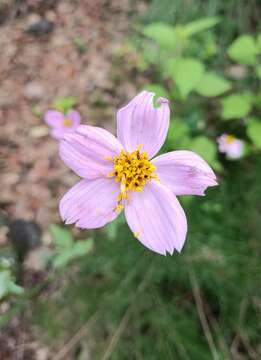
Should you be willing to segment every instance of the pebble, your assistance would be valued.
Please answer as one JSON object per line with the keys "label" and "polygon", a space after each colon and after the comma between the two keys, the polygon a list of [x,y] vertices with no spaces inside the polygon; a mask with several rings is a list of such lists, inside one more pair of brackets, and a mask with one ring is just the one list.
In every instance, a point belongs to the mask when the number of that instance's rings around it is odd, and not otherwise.
{"label": "pebble", "polygon": [[42,85],[41,84],[41,83],[35,81],[31,81],[33,82],[30,82],[25,85],[24,92],[25,95],[28,100],[39,100],[43,98],[44,94],[44,90]]}
{"label": "pebble", "polygon": [[226,71],[229,76],[236,79],[243,79],[245,78],[247,74],[247,70],[246,66],[240,65],[233,65],[228,68],[227,71]]}
{"label": "pebble", "polygon": [[50,21],[45,19],[42,19],[38,21],[31,24],[26,30],[26,32],[37,37],[41,36],[46,35],[52,32],[54,28],[54,23]]}

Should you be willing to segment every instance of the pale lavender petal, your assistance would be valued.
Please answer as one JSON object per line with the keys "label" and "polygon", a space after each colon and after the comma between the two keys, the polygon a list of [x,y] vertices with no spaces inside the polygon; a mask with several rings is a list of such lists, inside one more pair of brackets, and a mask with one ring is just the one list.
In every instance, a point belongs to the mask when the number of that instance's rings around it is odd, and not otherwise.
{"label": "pale lavender petal", "polygon": [[115,137],[107,131],[101,128],[84,125],[80,125],[74,133],[66,134],[60,144],[60,156],[64,163],[77,174],[83,178],[92,179],[99,177],[106,177],[113,169],[113,162],[105,158],[114,157],[114,156],[119,154],[122,147],[121,145]]}
{"label": "pale lavender petal", "polygon": [[173,193],[166,187],[154,181],[152,181],[146,184],[142,192],[132,192],[125,206],[125,214],[127,222],[133,233],[144,246],[155,252],[166,255],[166,252],[173,254],[174,250],[181,251],[185,241],[187,230],[187,223],[185,214],[181,206]]}
{"label": "pale lavender petal", "polygon": [[79,112],[75,110],[71,110],[66,117],[72,121],[72,126],[70,127],[76,128],[80,125],[81,121],[81,117]]}
{"label": "pale lavender petal", "polygon": [[226,153],[230,158],[235,159],[241,158],[243,154],[244,145],[243,141],[239,140],[240,139],[235,139],[230,145],[227,149]]}
{"label": "pale lavender petal", "polygon": [[68,191],[61,200],[59,208],[61,217],[67,224],[71,224],[75,223],[77,227],[89,229],[93,229],[101,227],[115,219],[118,216],[119,212],[115,210],[117,205],[117,198],[119,194],[119,185],[113,179],[103,178],[92,180],[82,180],[79,182]]}
{"label": "pale lavender petal", "polygon": [[152,163],[157,167],[156,172],[161,183],[171,189],[175,195],[203,195],[207,187],[217,185],[215,174],[209,165],[197,154],[191,151],[174,151],[159,156],[152,160]]}
{"label": "pale lavender petal", "polygon": [[63,127],[64,116],[61,112],[54,110],[48,110],[44,115],[44,120],[48,126],[55,128],[59,128]]}
{"label": "pale lavender petal", "polygon": [[63,129],[65,128],[53,128],[50,133],[52,137],[58,140],[59,140],[63,139],[64,135],[69,132],[68,131],[68,130]]}
{"label": "pale lavender petal", "polygon": [[217,140],[219,152],[224,153],[230,158],[233,159],[237,159],[242,157],[244,150],[244,142],[241,140],[236,138],[234,135],[222,134],[221,136],[217,138]]}
{"label": "pale lavender petal", "polygon": [[129,103],[118,111],[117,116],[117,137],[125,149],[130,152],[136,149],[140,145],[142,145],[141,150],[147,152],[150,158],[156,154],[164,143],[167,133],[169,125],[170,109],[169,110],[168,100],[160,97],[157,101],[160,106],[155,109],[153,105],[153,98],[155,94],[151,92],[144,91],[139,94]]}
{"label": "pale lavender petal", "polygon": [[224,134],[222,135],[221,136],[217,138],[218,146],[219,151],[223,153],[226,153],[229,145],[227,141],[228,134]]}
{"label": "pale lavender petal", "polygon": [[70,133],[74,133],[78,126],[73,125],[69,127],[68,126],[59,128],[53,128],[50,133],[52,137],[58,140],[60,140],[64,139],[65,135]]}

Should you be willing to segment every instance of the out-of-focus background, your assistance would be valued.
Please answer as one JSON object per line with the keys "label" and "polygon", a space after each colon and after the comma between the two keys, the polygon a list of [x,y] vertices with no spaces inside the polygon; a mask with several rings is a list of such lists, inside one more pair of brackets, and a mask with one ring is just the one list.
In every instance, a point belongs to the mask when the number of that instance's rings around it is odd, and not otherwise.
{"label": "out-of-focus background", "polygon": [[[149,1],[121,0],[0,0],[0,7],[0,252],[0,359],[7,360],[111,359],[116,360],[215,359],[261,359],[261,300],[260,296],[261,274],[260,258],[261,248],[261,86],[261,6],[259,0],[153,0]],[[208,190],[205,197],[180,197],[188,219],[188,237],[182,253],[164,257],[148,251],[133,236],[126,226],[123,216],[99,231],[82,231],[62,225],[58,211],[59,198],[79,179],[58,160],[58,141],[51,138],[42,117],[47,109],[56,109],[65,113],[71,108],[79,110],[85,124],[98,125],[115,132],[115,111],[142,89],[152,90],[159,96],[164,96],[171,100],[172,114],[170,130],[163,150],[189,149],[197,152],[211,164],[219,178],[219,186]],[[216,139],[224,133],[231,135],[228,144],[238,139],[243,142],[243,152],[235,159],[219,152]]]}

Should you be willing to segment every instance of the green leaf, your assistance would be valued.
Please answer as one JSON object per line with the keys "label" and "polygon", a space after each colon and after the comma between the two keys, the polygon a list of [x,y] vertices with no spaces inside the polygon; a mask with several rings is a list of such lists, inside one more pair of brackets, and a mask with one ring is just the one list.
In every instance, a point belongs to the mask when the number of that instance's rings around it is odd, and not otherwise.
{"label": "green leaf", "polygon": [[251,119],[247,125],[247,133],[249,137],[255,146],[259,149],[261,149],[261,121],[259,121],[256,119]]}
{"label": "green leaf", "polygon": [[67,249],[63,250],[55,256],[53,262],[53,266],[56,268],[61,268],[66,266],[72,261],[85,255],[91,251],[93,247],[93,243],[92,239],[87,239],[89,240],[79,241],[74,243],[72,247]]}
{"label": "green leaf", "polygon": [[72,254],[72,258],[75,258],[83,256],[90,252],[93,248],[93,240],[91,239],[86,239],[88,240],[83,240],[75,242],[71,252]]}
{"label": "green leaf", "polygon": [[24,293],[24,289],[18,285],[16,284],[15,283],[15,282],[11,280],[9,283],[8,288],[8,293],[11,294],[16,295],[20,295]]}
{"label": "green leaf", "polygon": [[168,50],[174,50],[176,47],[176,33],[174,28],[168,25],[161,23],[154,23],[147,26],[143,29],[143,34],[149,38],[153,40],[161,47]]}
{"label": "green leaf", "polygon": [[65,250],[61,253],[57,254],[54,258],[53,263],[53,267],[56,268],[61,268],[66,266],[71,260],[72,259],[71,254],[71,250]]}
{"label": "green leaf", "polygon": [[205,72],[201,79],[200,80],[196,88],[196,90],[200,95],[208,97],[211,97],[220,95],[227,91],[231,88],[231,85],[229,81],[213,72]]}
{"label": "green leaf", "polygon": [[55,109],[61,112],[66,113],[72,108],[75,106],[76,102],[76,98],[71,96],[69,97],[64,97],[58,98],[54,101],[53,106]]}
{"label": "green leaf", "polygon": [[191,140],[189,147],[189,149],[195,152],[200,155],[211,165],[215,168],[218,169],[220,168],[220,165],[217,160],[217,149],[216,144],[205,136],[199,136]]}
{"label": "green leaf", "polygon": [[228,54],[233,60],[242,64],[250,65],[254,65],[256,62],[256,55],[258,51],[257,48],[255,41],[253,37],[249,35],[242,35],[234,41],[228,50]]}
{"label": "green leaf", "polygon": [[222,100],[222,117],[226,120],[239,118],[243,118],[244,117],[251,111],[252,105],[251,97],[249,95],[241,94],[243,95],[236,94],[238,95],[232,95],[227,97]]}
{"label": "green leaf", "polygon": [[6,296],[11,294],[18,295],[22,294],[24,292],[23,288],[15,284],[10,270],[4,270],[0,272],[0,300]]}
{"label": "green leaf", "polygon": [[179,58],[172,62],[171,74],[177,86],[178,87],[183,98],[186,98],[189,93],[197,86],[200,79],[203,75],[204,71],[204,65],[199,61],[192,58]]}
{"label": "green leaf", "polygon": [[184,32],[186,36],[190,36],[202,31],[206,30],[214,26],[220,22],[220,19],[217,17],[206,17],[208,18],[203,18],[189,23],[184,26]]}
{"label": "green leaf", "polygon": [[61,249],[70,248],[73,244],[73,239],[69,230],[68,230],[63,227],[53,224],[50,227],[50,231],[56,246]]}

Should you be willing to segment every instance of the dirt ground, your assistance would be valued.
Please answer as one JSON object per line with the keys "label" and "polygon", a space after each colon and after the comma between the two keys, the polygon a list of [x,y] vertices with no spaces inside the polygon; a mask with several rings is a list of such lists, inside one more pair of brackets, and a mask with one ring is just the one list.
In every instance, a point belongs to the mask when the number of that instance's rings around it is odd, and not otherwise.
{"label": "dirt ground", "polygon": [[[69,187],[76,182],[77,177],[62,164],[58,157],[58,143],[48,135],[48,129],[43,122],[42,115],[50,107],[56,97],[73,96],[77,99],[77,108],[80,112],[84,123],[101,125],[113,131],[115,124],[115,110],[136,93],[136,85],[121,78],[119,74],[112,71],[115,58],[130,28],[130,17],[139,10],[133,1],[123,0],[78,0],[74,1],[64,0],[34,0],[18,1],[1,1],[0,8],[0,93],[0,189],[0,218],[32,220],[38,224],[45,232],[50,223],[59,222],[58,200]],[[48,349],[36,342],[36,337],[20,317],[15,317],[5,331],[0,334],[0,359],[32,359],[43,360],[52,358]],[[5,303],[0,306],[0,313],[3,313],[11,304]],[[1,232],[0,245],[7,241],[4,232]]]}
{"label": "dirt ground", "polygon": [[[71,184],[75,183],[75,177],[63,165],[57,157],[57,142],[50,138],[41,116],[51,105],[55,98],[63,96],[75,96],[77,100],[77,107],[81,114],[85,124],[101,124],[110,129],[114,127],[115,109],[135,93],[134,85],[119,83],[116,87],[112,78],[111,69],[115,55],[123,42],[128,30],[128,15],[133,9],[127,0],[51,1],[32,1],[27,0],[16,16],[11,14],[0,27],[0,80],[1,84],[0,95],[0,121],[1,167],[0,188],[5,190],[1,192],[0,203],[1,209],[5,211],[13,218],[32,219],[43,226],[59,220],[57,209],[57,200]],[[46,19],[52,27],[41,34],[30,32],[32,26]],[[77,38],[84,44],[76,46]]]}

